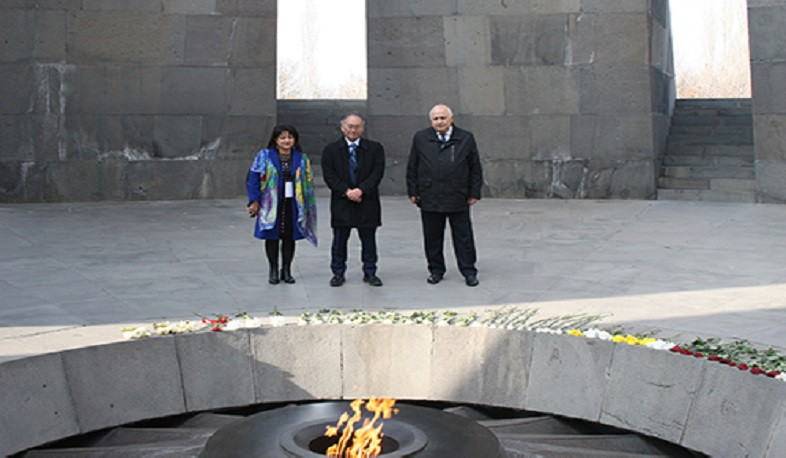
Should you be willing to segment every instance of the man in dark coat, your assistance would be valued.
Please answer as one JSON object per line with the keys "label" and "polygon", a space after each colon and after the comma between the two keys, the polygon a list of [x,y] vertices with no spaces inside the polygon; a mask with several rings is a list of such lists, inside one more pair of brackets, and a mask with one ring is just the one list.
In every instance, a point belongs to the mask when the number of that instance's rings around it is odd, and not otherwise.
{"label": "man in dark coat", "polygon": [[333,230],[333,239],[331,249],[331,268],[333,275],[330,281],[330,286],[341,286],[345,281],[347,254],[347,244],[351,229],[356,227],[361,243],[362,270],[364,274],[363,281],[373,286],[382,286],[382,280],[376,275],[378,258],[375,235],[377,227],[381,226],[381,207],[378,188],[384,174],[385,166],[384,148],[380,143],[361,137],[364,131],[364,119],[357,113],[350,113],[341,120],[340,126],[344,136],[324,148],[321,161],[324,180],[331,191],[331,226]]}
{"label": "man in dark coat", "polygon": [[420,206],[427,266],[430,274],[426,281],[431,284],[440,283],[446,271],[443,250],[446,219],[450,222],[453,244],[458,266],[467,286],[477,286],[476,252],[469,209],[481,198],[482,172],[479,155],[474,137],[471,133],[453,125],[454,115],[448,106],[440,104],[433,107],[429,113],[432,127],[419,131],[414,135],[406,173],[407,191],[412,203]]}

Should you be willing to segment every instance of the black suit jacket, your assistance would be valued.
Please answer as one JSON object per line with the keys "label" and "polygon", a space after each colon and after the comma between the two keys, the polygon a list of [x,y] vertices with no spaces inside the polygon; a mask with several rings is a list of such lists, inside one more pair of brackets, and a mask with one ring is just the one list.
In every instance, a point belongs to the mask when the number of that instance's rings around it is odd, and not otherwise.
{"label": "black suit jacket", "polygon": [[[356,174],[357,183],[350,183],[349,164],[349,151],[345,138],[341,137],[338,141],[329,144],[323,149],[321,161],[323,178],[331,191],[331,227],[376,227],[381,226],[381,208],[378,187],[383,177],[385,169],[385,156],[383,146],[379,143],[362,137],[356,151],[358,163]],[[362,201],[358,203],[349,200],[345,194],[347,190],[356,187],[363,191]]]}
{"label": "black suit jacket", "polygon": [[475,140],[473,134],[454,125],[451,137],[446,143],[440,142],[433,128],[427,128],[417,132],[414,136],[407,167],[406,179],[407,183],[407,192],[410,197],[416,196],[420,197],[419,205],[422,210],[434,212],[455,212],[468,210],[468,198],[481,199],[482,168]]}

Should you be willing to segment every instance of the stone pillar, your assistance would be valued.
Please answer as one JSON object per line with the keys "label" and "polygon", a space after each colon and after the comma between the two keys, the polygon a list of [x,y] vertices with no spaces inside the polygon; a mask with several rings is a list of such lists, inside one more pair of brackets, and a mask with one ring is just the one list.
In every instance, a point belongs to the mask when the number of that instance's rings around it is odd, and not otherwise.
{"label": "stone pillar", "polygon": [[110,0],[69,0],[54,2],[22,0],[0,4],[0,110],[0,201],[11,202],[209,198],[242,195],[245,173],[256,148],[266,139],[275,120],[275,74],[276,0],[140,0],[131,2]]}
{"label": "stone pillar", "polygon": [[762,202],[786,202],[786,97],[783,86],[786,79],[786,48],[782,45],[786,39],[786,2],[777,0],[748,0],[748,14],[750,42],[755,170],[757,185],[757,201]]}
{"label": "stone pillar", "polygon": [[629,1],[598,1],[582,0],[536,1],[458,0],[402,1],[368,0],[369,132],[387,146],[389,167],[385,183],[386,192],[404,193],[403,174],[413,132],[428,125],[427,110],[438,102],[448,103],[456,114],[456,124],[475,132],[485,167],[486,197],[654,198],[660,156],[664,148],[674,91],[667,0]]}

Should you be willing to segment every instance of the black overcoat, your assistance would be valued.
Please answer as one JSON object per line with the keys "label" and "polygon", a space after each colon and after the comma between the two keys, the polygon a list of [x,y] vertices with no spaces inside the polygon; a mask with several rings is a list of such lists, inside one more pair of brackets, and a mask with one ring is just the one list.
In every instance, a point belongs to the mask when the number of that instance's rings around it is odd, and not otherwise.
{"label": "black overcoat", "polygon": [[[331,191],[331,227],[376,227],[381,226],[381,207],[378,187],[383,177],[385,169],[385,155],[383,146],[379,143],[365,138],[360,139],[356,152],[358,163],[356,175],[357,183],[350,183],[349,166],[349,151],[346,141],[343,137],[338,140],[325,146],[322,153],[321,163],[324,180]],[[363,191],[362,200],[359,204],[346,198],[346,190],[357,187]]]}
{"label": "black overcoat", "polygon": [[428,128],[417,132],[414,137],[407,166],[406,178],[408,195],[421,197],[418,205],[423,211],[440,212],[455,212],[468,210],[468,198],[480,199],[483,178],[479,155],[473,133],[453,126],[451,138],[445,143],[440,142],[434,129]]}

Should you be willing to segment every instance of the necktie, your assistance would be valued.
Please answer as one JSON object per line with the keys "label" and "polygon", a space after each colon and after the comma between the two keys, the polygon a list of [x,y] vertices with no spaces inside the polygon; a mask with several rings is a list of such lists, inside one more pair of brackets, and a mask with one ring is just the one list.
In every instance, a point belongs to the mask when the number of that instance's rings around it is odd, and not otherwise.
{"label": "necktie", "polygon": [[439,141],[443,143],[447,141],[446,136],[447,135],[442,134],[438,134]]}
{"label": "necktie", "polygon": [[356,150],[356,145],[353,143],[349,145],[349,166],[350,178],[353,184],[356,182],[357,159]]}

